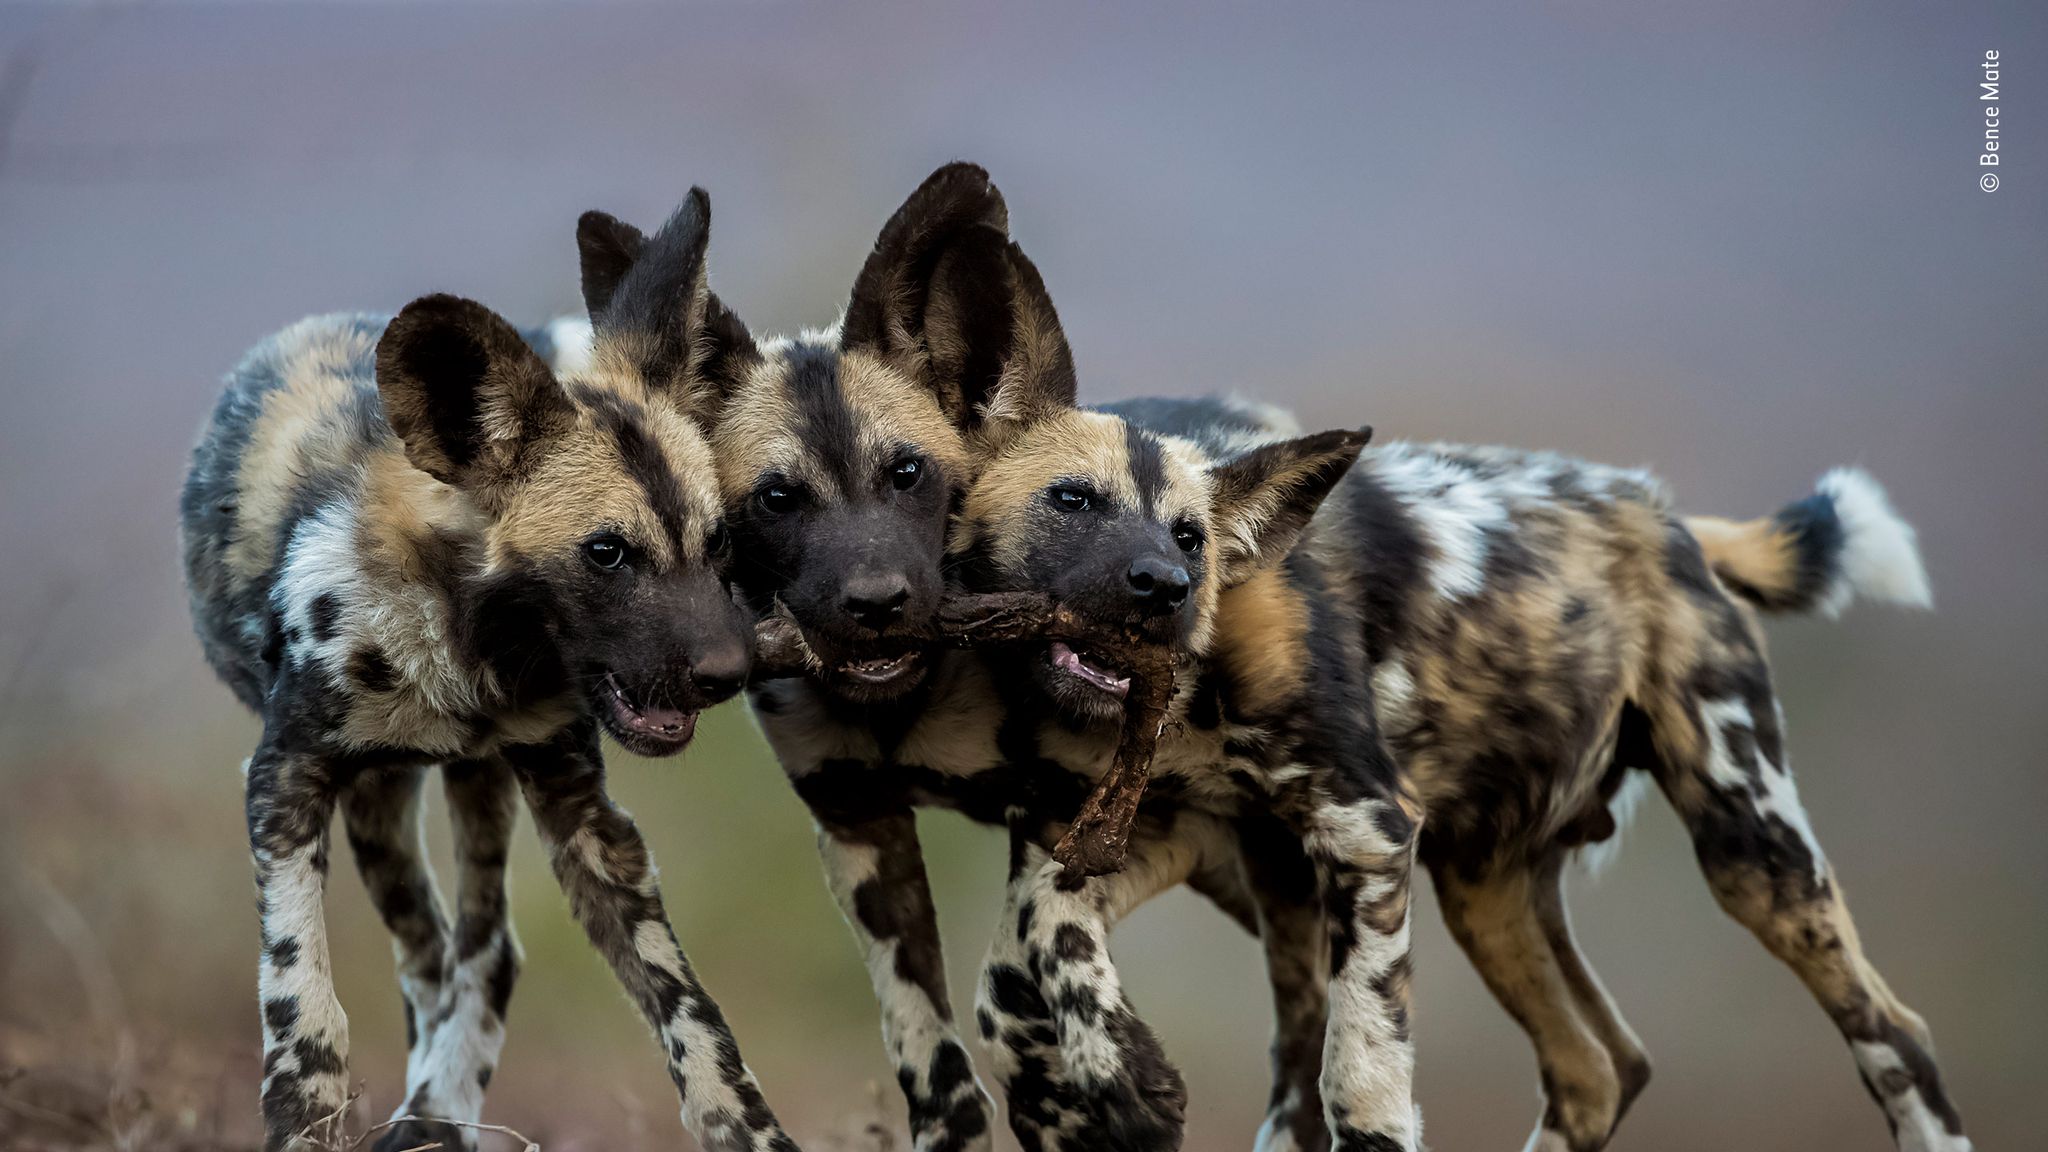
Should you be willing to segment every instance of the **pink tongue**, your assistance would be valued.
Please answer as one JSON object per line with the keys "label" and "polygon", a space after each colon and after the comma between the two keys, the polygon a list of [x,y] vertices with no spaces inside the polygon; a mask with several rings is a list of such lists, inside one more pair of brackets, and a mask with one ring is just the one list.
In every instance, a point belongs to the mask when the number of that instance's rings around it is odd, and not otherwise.
{"label": "pink tongue", "polygon": [[1055,641],[1050,648],[1055,666],[1071,673],[1112,694],[1121,695],[1128,691],[1129,681],[1125,678],[1116,678],[1087,664],[1066,643]]}
{"label": "pink tongue", "polygon": [[1054,641],[1051,646],[1052,653],[1055,666],[1077,675],[1086,675],[1083,665],[1078,655],[1064,642]]}

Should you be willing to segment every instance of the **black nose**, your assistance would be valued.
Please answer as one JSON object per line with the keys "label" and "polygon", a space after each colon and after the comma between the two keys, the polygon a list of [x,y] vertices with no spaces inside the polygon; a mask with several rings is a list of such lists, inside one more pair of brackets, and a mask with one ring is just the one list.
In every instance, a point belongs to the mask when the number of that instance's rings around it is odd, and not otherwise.
{"label": "black nose", "polygon": [[1148,556],[1136,560],[1129,568],[1127,578],[1135,599],[1140,606],[1155,612],[1167,612],[1178,608],[1185,599],[1190,587],[1190,578],[1186,569],[1157,556]]}
{"label": "black nose", "polygon": [[909,593],[907,579],[899,573],[877,576],[857,576],[846,583],[842,605],[847,614],[862,625],[879,631],[896,622],[902,615]]}
{"label": "black nose", "polygon": [[731,697],[744,687],[750,670],[751,655],[744,644],[733,642],[699,653],[692,662],[689,678],[705,705],[716,703]]}

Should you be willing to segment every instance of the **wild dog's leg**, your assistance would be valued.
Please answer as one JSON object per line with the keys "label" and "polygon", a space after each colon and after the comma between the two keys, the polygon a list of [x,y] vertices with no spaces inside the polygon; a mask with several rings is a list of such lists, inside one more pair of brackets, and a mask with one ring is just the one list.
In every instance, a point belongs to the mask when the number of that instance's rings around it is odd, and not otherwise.
{"label": "wild dog's leg", "polygon": [[684,1124],[708,1152],[795,1152],[797,1145],[779,1128],[718,1007],[695,977],[664,913],[652,860],[632,820],[607,795],[595,727],[586,722],[571,727],[549,744],[508,748],[504,755],[516,774],[555,873],[579,922],[659,1037],[680,1096]]}
{"label": "wild dog's leg", "polygon": [[[1594,1152],[1607,1144],[1622,1111],[1647,1074],[1647,1064],[1623,1023],[1609,1011],[1606,1025],[1582,1008],[1573,971],[1591,981],[1566,931],[1560,946],[1541,908],[1548,902],[1561,914],[1558,861],[1532,866],[1502,862],[1480,876],[1469,876],[1456,864],[1436,866],[1433,875],[1446,923],[1493,994],[1528,1034],[1537,1051],[1546,1108],[1527,1146],[1530,1152]],[[1602,1029],[1623,1035],[1638,1064],[1624,1070]],[[1603,1005],[1606,997],[1592,984]],[[1565,929],[1560,914],[1555,927]]]}
{"label": "wild dog's leg", "polygon": [[[1319,1086],[1328,1002],[1328,937],[1317,895],[1314,868],[1303,853],[1297,837],[1263,811],[1239,824],[1240,858],[1203,866],[1186,883],[1262,941],[1274,1005],[1276,1030],[1270,1047],[1273,1080],[1267,1114],[1254,1145],[1259,1152],[1321,1152],[1329,1146]],[[1255,821],[1261,829],[1248,832],[1245,825]]]}
{"label": "wild dog's leg", "polygon": [[1244,873],[1256,905],[1275,1011],[1275,1031],[1271,1046],[1273,1084],[1268,1110],[1256,1143],[1257,1152],[1325,1152],[1331,1137],[1324,1121],[1320,1084],[1328,1009],[1330,948],[1328,932],[1317,894],[1315,868],[1303,852],[1299,839],[1270,815],[1259,812],[1238,822],[1238,838]]}
{"label": "wild dog's leg", "polygon": [[[408,1050],[405,1098],[394,1115],[448,1115],[431,1109],[430,1102],[415,1100],[415,1086],[421,1083],[435,1028],[440,1019],[449,965],[448,925],[423,849],[419,801],[425,768],[406,767],[366,772],[350,783],[341,800],[350,849],[374,907],[393,938],[404,1009]],[[475,1145],[461,1130],[448,1126],[405,1125],[385,1131],[376,1144],[377,1152],[395,1152],[438,1141],[456,1152]]]}
{"label": "wild dog's leg", "polygon": [[455,1022],[472,1021],[466,1040],[446,1043],[437,1038],[434,1066],[452,1071],[454,1084],[465,1094],[472,1083],[477,1089],[458,1118],[475,1120],[502,1047],[508,1008],[520,968],[521,952],[510,917],[505,881],[507,858],[516,817],[518,788],[508,763],[497,759],[454,763],[443,770],[455,834],[454,847],[460,879],[454,937],[455,951],[451,993],[461,1001],[452,1014]]}
{"label": "wild dog's leg", "polygon": [[[1010,866],[1003,907],[977,985],[977,1030],[988,1047],[992,1073],[1007,1099],[1011,1129],[1027,1152],[1052,1152],[1089,1126],[1086,1104],[1063,1076],[1052,1010],[1042,995],[1028,962],[1025,938],[1029,928],[1027,868],[1029,834],[1018,827],[1011,828]],[[1040,853],[1032,866],[1046,859]]]}
{"label": "wild dog's leg", "polygon": [[1834,876],[1799,802],[1783,748],[1781,714],[1760,655],[1752,651],[1747,660],[1729,668],[1701,670],[1692,683],[1709,688],[1680,701],[1668,701],[1651,715],[1660,784],[1689,827],[1698,860],[1719,903],[1801,978],[1847,1038],[1868,1090],[1884,1109],[1899,1148],[1914,1152],[1958,1152],[1970,1148],[1959,1114],[1943,1088],[1924,1021],[1896,998],[1865,956]]}
{"label": "wild dog's leg", "polygon": [[1410,882],[1420,818],[1404,801],[1363,793],[1346,781],[1347,800],[1319,791],[1298,811],[1304,848],[1315,865],[1325,908],[1330,945],[1330,1004],[1321,1083],[1325,1114],[1336,1149],[1410,1152],[1420,1146],[1420,1120],[1412,1095],[1413,1054],[1408,1025],[1410,971]]}
{"label": "wild dog's leg", "polygon": [[883,1039],[907,1102],[915,1152],[982,1152],[992,1146],[993,1104],[975,1076],[968,1053],[955,1028],[936,917],[913,814],[906,802],[878,798],[861,766],[850,762],[829,762],[795,782],[800,794],[813,811],[828,885],[861,946],[880,1009]]}
{"label": "wild dog's leg", "polygon": [[1064,868],[1052,861],[1038,839],[1013,830],[1011,892],[984,970],[981,999],[983,1032],[995,1045],[1019,1139],[1041,1147],[1144,1149],[1178,1148],[1184,1122],[1185,1088],[1152,1031],[1136,1014],[1123,992],[1108,949],[1109,930],[1122,916],[1156,894],[1180,883],[1204,864],[1228,859],[1235,847],[1219,821],[1183,812],[1166,827],[1135,832],[1121,873],[1088,879],[1076,890],[1063,887]]}
{"label": "wild dog's leg", "polygon": [[1563,857],[1559,857],[1548,869],[1548,879],[1535,891],[1536,915],[1580,1013],[1605,1046],[1620,1082],[1620,1094],[1615,1121],[1617,1125],[1651,1079],[1651,1061],[1639,1038],[1624,1019],[1578,947],[1571,928],[1563,890]]}
{"label": "wild dog's leg", "polygon": [[[424,1020],[416,1058],[409,1062],[406,1099],[395,1113],[476,1122],[481,1118],[483,1098],[503,1045],[505,1014],[518,972],[519,951],[508,917],[504,881],[505,862],[516,812],[516,787],[509,767],[499,759],[451,762],[442,772],[453,826],[460,887],[452,945],[441,993]],[[433,1124],[404,1124],[388,1130],[378,1141],[377,1152],[402,1152],[436,1140],[450,1150],[474,1146],[473,1130]]]}
{"label": "wild dog's leg", "polygon": [[257,882],[263,946],[259,980],[263,1022],[264,1070],[262,1101],[267,1151],[341,1143],[341,1114],[347,1102],[348,1023],[334,991],[324,915],[324,887],[328,868],[329,828],[340,785],[333,765],[318,757],[281,748],[267,737],[246,768],[246,811]]}
{"label": "wild dog's leg", "polygon": [[409,1077],[425,1050],[423,1028],[430,1023],[446,978],[447,921],[431,871],[422,851],[419,800],[425,768],[408,767],[364,774],[353,782],[342,797],[342,810],[350,848],[373,906],[394,938],[394,950],[405,1010]]}

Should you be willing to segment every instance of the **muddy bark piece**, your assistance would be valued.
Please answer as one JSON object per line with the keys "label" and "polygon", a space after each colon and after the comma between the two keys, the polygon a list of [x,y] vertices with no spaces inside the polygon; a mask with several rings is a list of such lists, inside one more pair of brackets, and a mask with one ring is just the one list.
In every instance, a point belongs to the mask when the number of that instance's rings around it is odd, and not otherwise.
{"label": "muddy bark piece", "polygon": [[801,677],[819,669],[821,665],[805,641],[800,627],[792,616],[778,603],[777,610],[758,622],[755,629],[755,654],[749,682],[755,684],[771,680]]}
{"label": "muddy bark piece", "polygon": [[[1059,885],[1070,890],[1079,888],[1088,877],[1112,874],[1122,870],[1127,846],[1175,687],[1173,661],[1165,648],[1154,645],[1126,646],[1116,652],[1132,681],[1125,701],[1125,716],[1111,768],[1097,784],[1054,849],[1053,858],[1065,867]],[[1100,641],[1090,641],[1095,650],[1104,650]]]}
{"label": "muddy bark piece", "polygon": [[1048,636],[1051,629],[1080,627],[1079,621],[1068,611],[1057,606],[1049,596],[1034,591],[952,595],[943,600],[938,611],[938,634],[935,639],[952,646],[965,648],[1024,641]]}
{"label": "muddy bark piece", "polygon": [[[961,649],[1025,641],[1040,637],[1063,638],[1067,634],[1084,635],[1077,620],[1041,593],[962,594],[949,597],[940,606],[935,632],[916,639]],[[806,643],[800,624],[779,601],[776,608],[755,625],[755,653],[749,683],[800,677],[817,671],[823,666]]]}

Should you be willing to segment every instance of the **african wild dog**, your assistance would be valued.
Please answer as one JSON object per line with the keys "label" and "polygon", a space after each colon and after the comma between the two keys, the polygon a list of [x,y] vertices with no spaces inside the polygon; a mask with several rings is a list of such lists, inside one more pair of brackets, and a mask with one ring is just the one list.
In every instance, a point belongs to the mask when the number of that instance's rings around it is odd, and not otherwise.
{"label": "african wild dog", "polygon": [[[775,682],[752,697],[757,716],[815,818],[830,888],[859,938],[883,1008],[883,1034],[909,1101],[913,1137],[920,1152],[988,1147],[993,1112],[954,1027],[932,907],[908,797],[899,789],[874,788],[841,772],[817,772],[819,758],[803,750],[809,733],[869,719],[884,729],[917,715],[930,694],[934,653],[926,645],[944,582],[941,567],[948,519],[973,475],[976,418],[1005,364],[1026,362],[1071,379],[1064,343],[1040,338],[1042,293],[1027,263],[1012,263],[1003,201],[981,169],[959,163],[936,171],[887,223],[858,276],[842,321],[831,330],[756,342],[726,307],[712,300],[683,337],[700,355],[696,374],[720,395],[711,430],[734,547],[733,579],[757,613],[782,605],[798,620],[821,665],[806,679]],[[579,231],[587,285],[604,281],[645,242],[630,225],[592,213]]]}
{"label": "african wild dog", "polygon": [[[334,994],[322,908],[332,811],[340,807],[356,862],[397,947],[410,1047],[404,1114],[473,1123],[499,1052],[519,953],[506,912],[503,872],[517,791],[522,793],[574,913],[660,1037],[688,1126],[708,1149],[792,1149],[669,929],[646,844],[606,793],[599,730],[641,755],[673,755],[690,741],[698,710],[737,694],[749,671],[752,633],[721,572],[730,552],[708,444],[691,416],[693,350],[676,336],[701,309],[708,200],[697,189],[642,255],[598,288],[590,368],[559,379],[515,330],[483,306],[447,295],[419,298],[388,323],[357,315],[308,319],[260,345],[233,374],[195,453],[182,504],[184,551],[196,626],[212,666],[263,720],[263,737],[246,768],[249,829],[259,888],[266,1148],[335,1135],[347,1096],[347,1020]],[[419,848],[418,799],[424,770],[441,764],[456,832],[460,892],[451,926]],[[446,1123],[407,1124],[386,1132],[378,1148],[474,1147],[473,1135]]]}
{"label": "african wild dog", "polygon": [[[1214,608],[1205,658],[1190,669],[1154,766],[1155,788],[1126,873],[1065,892],[1043,851],[1059,830],[1014,826],[1018,867],[982,986],[983,1029],[999,1046],[997,1076],[1068,1106],[1044,1115],[1063,1134],[1087,1130],[1089,1097],[1120,1074],[1112,1099],[1157,1078],[1157,1058],[1115,1030],[1120,993],[1103,947],[1110,922],[1220,847],[1215,818],[1240,821],[1248,810],[1276,813],[1297,839],[1238,837],[1265,923],[1295,930],[1293,955],[1268,934],[1282,1010],[1275,1098],[1261,1147],[1410,1148],[1420,1139],[1409,1095],[1407,906],[1410,863],[1428,866],[1454,935],[1537,1046],[1547,1105],[1530,1147],[1551,1152],[1601,1148],[1648,1075],[1648,1060],[1573,944],[1562,900],[1562,866],[1575,849],[1613,834],[1612,803],[1631,769],[1658,783],[1688,825],[1716,898],[1801,976],[1839,1026],[1903,1149],[1954,1152],[1970,1147],[1934,1065],[1924,1023],[1894,997],[1867,960],[1793,788],[1755,610],[1837,612],[1856,597],[1925,605],[1928,591],[1911,533],[1866,474],[1838,470],[1811,496],[1762,521],[1679,518],[1653,478],[1541,453],[1398,444],[1365,452],[1284,561],[1225,590]],[[1102,500],[1080,437],[1026,438],[985,466],[954,531],[971,589],[1056,583],[1100,531],[1085,519],[1099,501],[1122,515],[1129,498]],[[1030,679],[1063,723],[1043,724],[1036,753],[1077,772],[1106,766],[1115,730],[1104,722],[1115,674],[1055,645]],[[1123,406],[1131,415],[1190,437],[1166,439],[1167,453],[1234,459],[1286,430],[1264,411],[1152,401]],[[1327,978],[1327,1038],[1321,1053],[1288,1046],[1288,1021],[1323,1012]],[[1298,1066],[1320,1057],[1323,1134]],[[1050,518],[1041,506],[1080,488],[1080,518]],[[1319,905],[1329,934],[1326,952],[1297,930]],[[999,731],[1012,731],[1018,698],[1007,695]],[[1304,850],[1316,882],[1298,883]],[[1096,1130],[1080,1146],[1110,1143]]]}
{"label": "african wild dog", "polygon": [[[947,527],[982,459],[1018,429],[1073,412],[1072,357],[1036,270],[1007,235],[1007,208],[984,172],[967,164],[939,169],[889,220],[858,277],[843,322],[831,331],[756,343],[720,304],[688,338],[700,351],[704,379],[724,396],[712,429],[735,543],[735,580],[758,611],[789,607],[824,662],[812,678],[771,682],[752,694],[757,717],[816,820],[830,887],[860,940],[882,1009],[884,1038],[907,1098],[918,1150],[989,1148],[991,1112],[953,1023],[936,925],[912,813],[916,805],[943,805],[1000,825],[1015,811],[1070,815],[1087,789],[1087,780],[985,747],[992,703],[983,663],[926,646],[939,593]],[[1115,1126],[1174,1134],[1139,1139],[1133,1147],[1177,1142],[1181,1103],[1177,1077],[1162,1063],[1157,1091],[1104,1110]],[[1251,928],[1255,913],[1227,839],[1185,879]],[[610,218],[589,217],[582,232],[587,279],[638,248],[638,233]],[[1297,464],[1325,484],[1357,448],[1348,432],[1310,454],[1328,468]],[[1240,496],[1251,509],[1275,492],[1252,482],[1261,463],[1246,464]],[[1280,544],[1247,528],[1231,535],[1222,552]],[[1173,563],[1158,561],[1160,603],[1171,600]],[[1271,522],[1275,534],[1298,529],[1307,509]],[[1030,744],[1030,724],[1019,720],[1013,734]],[[1313,483],[1293,495],[1312,506]]]}

